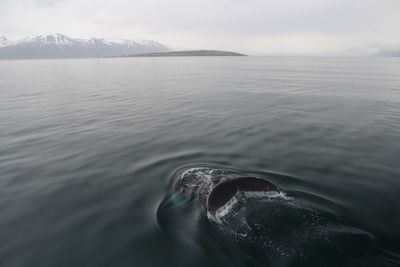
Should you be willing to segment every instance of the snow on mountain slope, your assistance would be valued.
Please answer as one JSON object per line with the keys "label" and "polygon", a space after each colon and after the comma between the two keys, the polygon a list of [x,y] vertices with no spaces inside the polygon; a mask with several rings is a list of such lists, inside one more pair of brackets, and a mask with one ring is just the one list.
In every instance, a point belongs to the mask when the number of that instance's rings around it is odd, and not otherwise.
{"label": "snow on mountain slope", "polygon": [[8,41],[4,36],[0,36],[0,48],[8,45],[9,42]]}
{"label": "snow on mountain slope", "polygon": [[98,38],[82,39],[72,38],[58,33],[52,35],[29,37],[13,42],[10,42],[5,39],[0,37],[0,58],[5,58],[9,59],[16,58],[70,58],[93,57],[101,57],[127,55],[136,53],[159,52],[169,51],[168,47],[155,41],[149,40],[135,40],[113,39],[104,39]]}

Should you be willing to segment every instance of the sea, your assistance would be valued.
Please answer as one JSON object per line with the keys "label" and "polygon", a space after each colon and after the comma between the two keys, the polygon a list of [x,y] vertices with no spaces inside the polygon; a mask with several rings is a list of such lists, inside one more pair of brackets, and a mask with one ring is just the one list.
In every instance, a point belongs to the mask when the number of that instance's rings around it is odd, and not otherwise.
{"label": "sea", "polygon": [[[0,61],[0,267],[69,267],[238,266],[400,266],[400,58],[280,57],[202,57],[118,58]],[[279,195],[239,191],[216,218],[211,218],[204,204],[215,177],[233,177],[249,176],[267,180],[279,187]]]}

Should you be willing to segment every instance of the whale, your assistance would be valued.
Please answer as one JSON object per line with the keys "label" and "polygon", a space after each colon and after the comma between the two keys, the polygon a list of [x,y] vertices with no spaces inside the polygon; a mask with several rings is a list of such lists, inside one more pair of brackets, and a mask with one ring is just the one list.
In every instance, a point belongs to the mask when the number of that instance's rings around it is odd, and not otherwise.
{"label": "whale", "polygon": [[357,227],[343,223],[329,211],[320,208],[313,203],[320,204],[319,197],[313,197],[309,192],[291,191],[281,185],[279,178],[288,178],[289,176],[278,175],[271,172],[263,176],[215,166],[196,165],[180,168],[170,178],[170,190],[161,203],[157,211],[157,219],[160,230],[186,248],[188,244],[198,248],[204,243],[198,243],[199,238],[211,246],[226,249],[227,244],[232,244],[237,249],[243,248],[242,253],[252,252],[250,256],[269,266],[271,261],[279,262],[279,266],[341,266],[345,267],[366,266],[383,266],[378,262],[380,252],[375,250],[376,239],[372,234]]}
{"label": "whale", "polygon": [[259,177],[245,174],[233,169],[217,168],[206,166],[194,166],[182,168],[176,171],[171,180],[173,191],[179,194],[179,191],[187,199],[197,199],[203,208],[207,218],[212,219],[219,216],[219,211],[222,211],[224,206],[235,201],[235,199],[240,199],[243,197],[241,193],[267,193],[262,195],[266,197],[273,196],[283,199],[287,199],[285,193],[280,190],[277,185],[270,181],[265,177]]}
{"label": "whale", "polygon": [[245,176],[241,177],[230,178],[224,177],[220,177],[217,182],[214,181],[214,186],[208,196],[206,202],[206,207],[208,213],[215,216],[216,211],[225,205],[240,191],[245,192],[271,192],[271,191],[279,193],[280,191],[276,185],[271,182],[267,180],[256,177],[250,177]]}

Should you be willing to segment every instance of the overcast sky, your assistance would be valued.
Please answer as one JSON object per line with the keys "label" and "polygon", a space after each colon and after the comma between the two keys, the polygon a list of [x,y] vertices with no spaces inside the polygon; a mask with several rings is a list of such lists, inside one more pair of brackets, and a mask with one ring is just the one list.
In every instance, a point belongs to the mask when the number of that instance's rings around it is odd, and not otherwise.
{"label": "overcast sky", "polygon": [[39,35],[59,32],[72,37],[102,37],[136,39],[153,39],[163,43],[174,49],[211,49],[230,50],[252,54],[329,54],[366,51],[380,46],[391,47],[400,46],[400,0],[0,0],[0,35],[4,35],[11,40],[21,38],[27,35]]}

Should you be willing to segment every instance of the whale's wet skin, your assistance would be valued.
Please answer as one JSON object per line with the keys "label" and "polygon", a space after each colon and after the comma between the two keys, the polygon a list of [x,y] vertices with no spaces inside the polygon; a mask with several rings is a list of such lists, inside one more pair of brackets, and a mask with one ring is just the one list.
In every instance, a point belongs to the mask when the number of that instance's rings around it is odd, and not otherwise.
{"label": "whale's wet skin", "polygon": [[[238,253],[249,253],[247,260],[252,264],[258,264],[276,266],[384,266],[385,262],[379,262],[377,255],[381,253],[376,249],[374,236],[362,230],[342,223],[330,213],[316,208],[307,200],[302,198],[298,193],[294,196],[289,192],[276,188],[270,188],[262,189],[263,184],[259,183],[261,189],[256,187],[253,180],[242,179],[247,175],[235,170],[205,166],[193,166],[179,169],[172,178],[172,187],[171,192],[161,204],[158,210],[158,220],[161,231],[182,242],[195,243],[198,238],[196,234],[206,235],[215,241],[213,249],[224,251],[227,246],[237,246]],[[217,190],[223,183],[239,181],[250,184],[246,190],[226,190]],[[211,207],[210,198],[213,194],[224,199],[216,209]],[[255,179],[274,185],[261,176]],[[275,181],[279,187],[279,179]]]}

